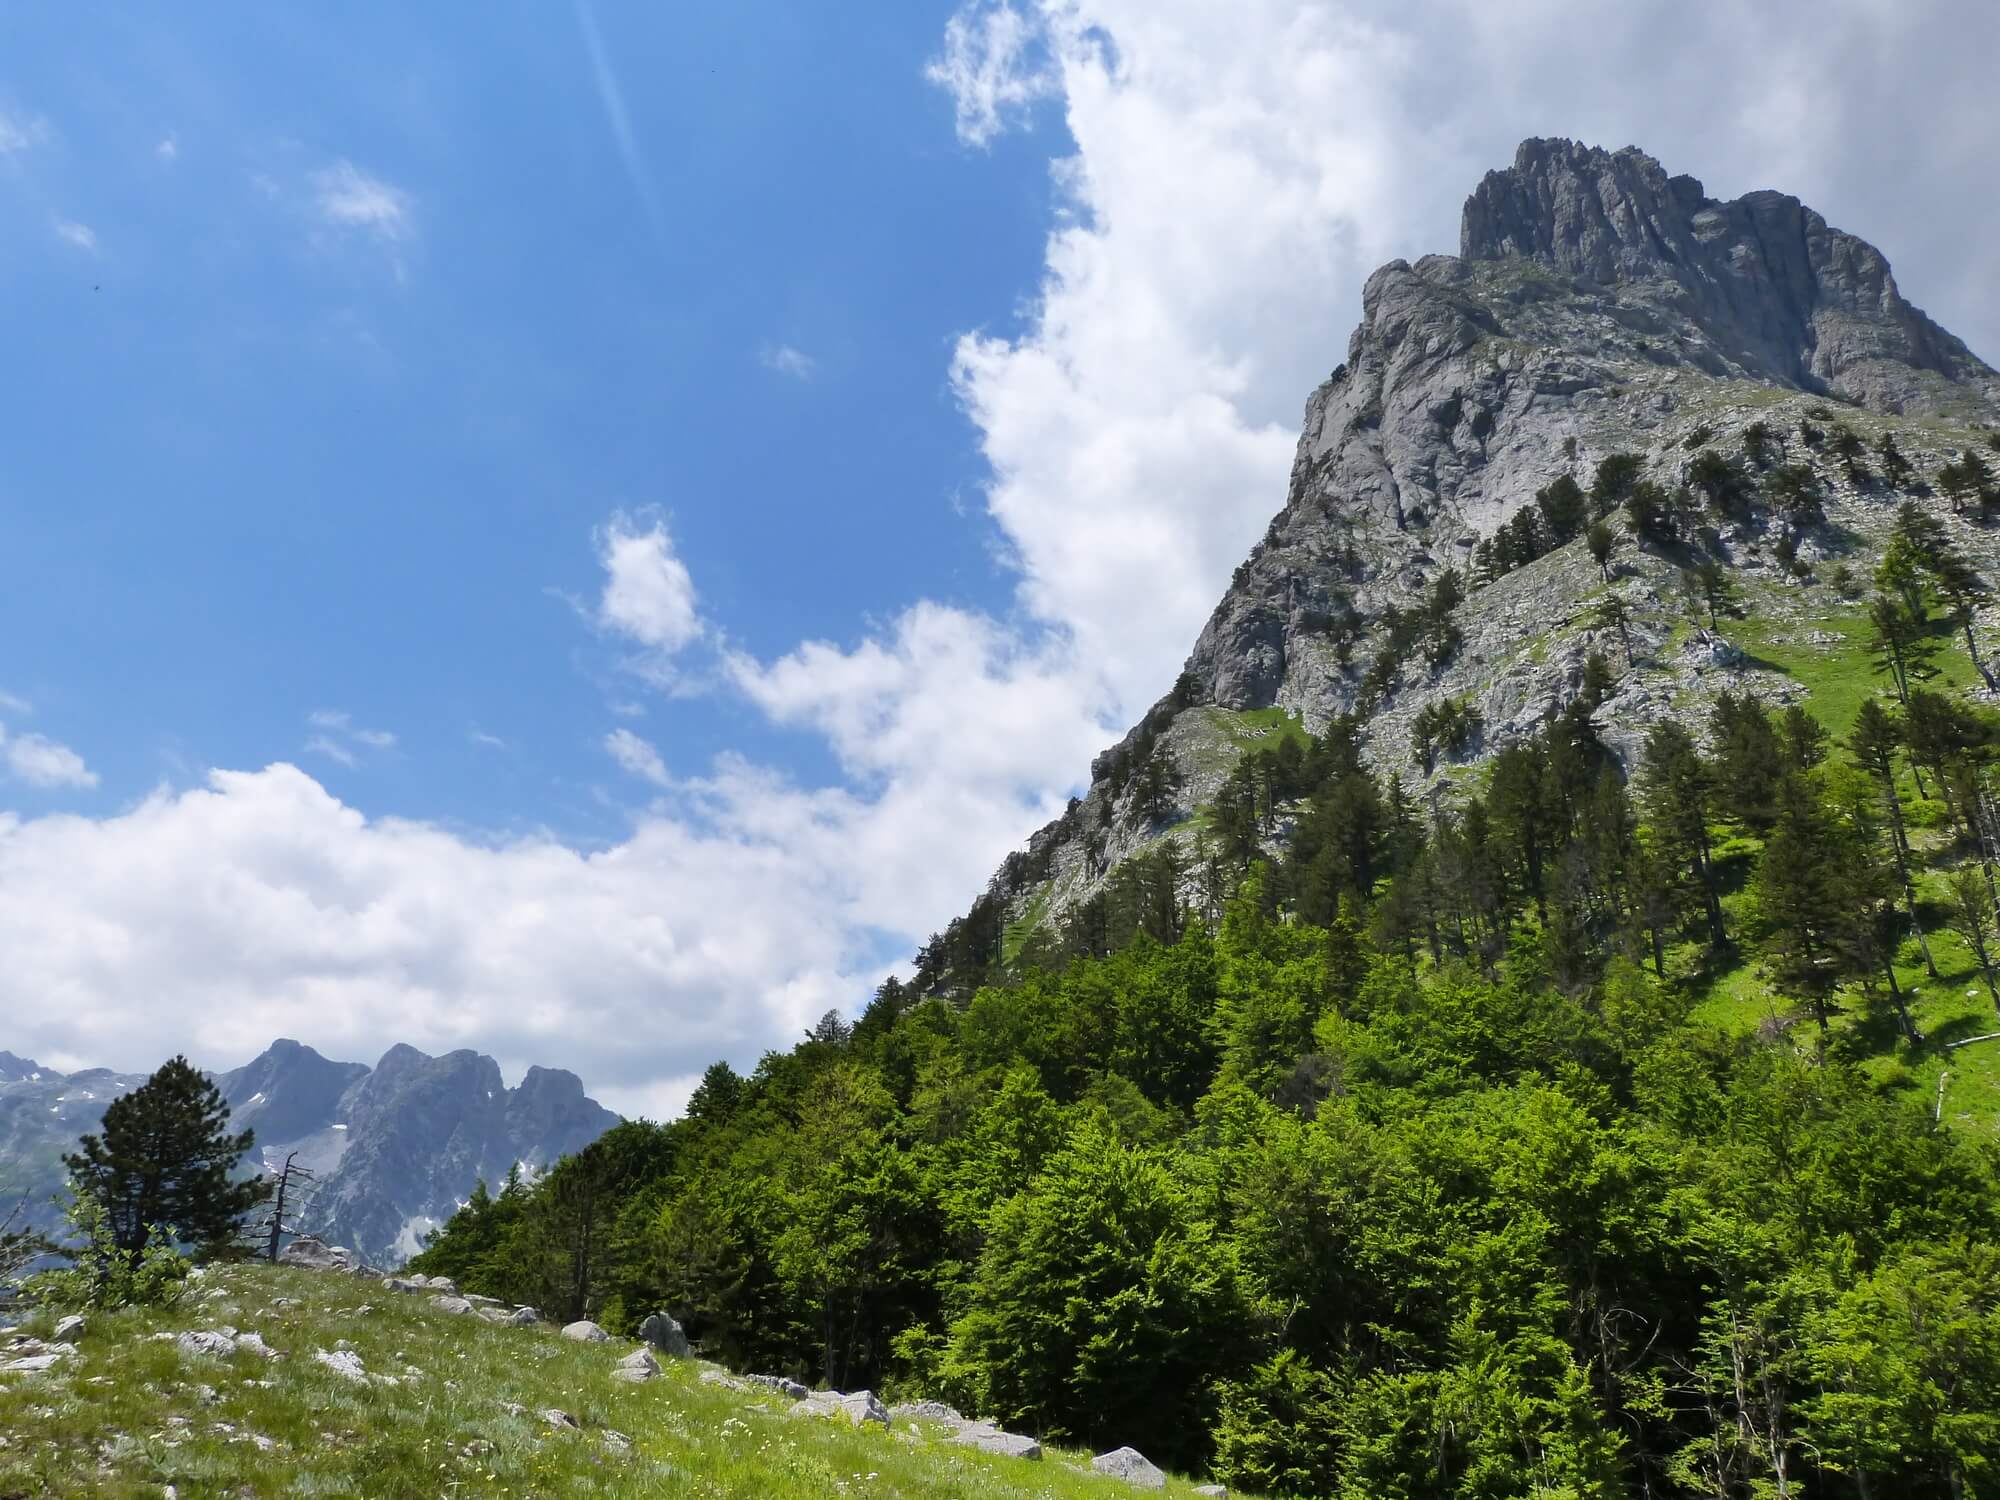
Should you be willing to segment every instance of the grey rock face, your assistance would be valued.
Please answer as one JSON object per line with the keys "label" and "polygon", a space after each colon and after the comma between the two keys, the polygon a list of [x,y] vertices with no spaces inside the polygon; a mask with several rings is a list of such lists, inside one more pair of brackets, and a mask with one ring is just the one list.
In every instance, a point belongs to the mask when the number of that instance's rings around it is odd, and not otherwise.
{"label": "grey rock face", "polygon": [[682,1326],[666,1312],[655,1312],[642,1321],[637,1335],[649,1345],[672,1358],[690,1358],[692,1350]]}
{"label": "grey rock face", "polygon": [[1149,1461],[1136,1449],[1125,1446],[1097,1456],[1092,1461],[1092,1469],[1097,1473],[1116,1478],[1141,1489],[1162,1490],[1166,1484],[1166,1475]]}
{"label": "grey rock face", "polygon": [[[740,1378],[739,1383],[747,1388],[752,1387],[767,1389],[796,1402],[805,1400],[813,1394],[806,1386],[785,1377],[763,1374],[752,1374]],[[709,1372],[703,1371],[703,1379],[707,1379]]]}
{"label": "grey rock face", "polygon": [[1600,284],[1657,284],[1667,302],[1755,377],[1814,391],[1840,392],[1880,411],[1928,410],[1936,398],[1935,381],[1991,383],[1995,376],[1959,341],[1902,298],[1884,256],[1862,240],[1829,227],[1822,217],[1790,196],[1763,190],[1729,202],[1711,201],[1693,176],[1668,176],[1658,162],[1633,147],[1612,153],[1561,139],[1524,141],[1511,169],[1489,173],[1464,206],[1460,256],[1466,261],[1528,258]]}
{"label": "grey rock face", "polygon": [[53,1328],[51,1337],[54,1342],[72,1342],[83,1336],[88,1323],[82,1314],[71,1314],[60,1319]]}
{"label": "grey rock face", "polygon": [[[1230,769],[1264,728],[1243,715],[1279,708],[1318,734],[1338,715],[1358,714],[1366,758],[1418,794],[1444,786],[1450,765],[1424,765],[1412,747],[1417,713],[1451,698],[1476,710],[1485,727],[1458,758],[1467,763],[1521,742],[1576,696],[1588,656],[1602,651],[1622,677],[1596,722],[1614,753],[1629,757],[1658,718],[1698,719],[1724,686],[1778,703],[1798,685],[1778,672],[1757,670],[1728,641],[1681,648],[1688,618],[1673,559],[1620,540],[1611,578],[1601,575],[1579,540],[1475,589],[1476,551],[1565,472],[1588,488],[1596,463],[1616,452],[1640,455],[1644,476],[1673,494],[1702,445],[1739,459],[1744,428],[1764,421],[1778,444],[1772,461],[1811,465],[1828,493],[1829,536],[1869,536],[1895,508],[1801,438],[1801,424],[1849,426],[1870,445],[1889,430],[1924,474],[2000,426],[2000,376],[1902,297],[1883,255],[1792,199],[1770,192],[1721,203],[1637,150],[1608,152],[1563,141],[1527,141],[1510,169],[1488,175],[1466,202],[1459,255],[1390,262],[1368,278],[1346,357],[1307,401],[1287,495],[1196,639],[1179,686],[1093,767],[1090,792],[1029,842],[1025,881],[1004,868],[994,883],[1009,919],[1069,912],[1130,855],[1164,837],[1194,854],[1193,813],[1213,802]],[[1436,665],[1415,650],[1391,651],[1391,611],[1412,611],[1448,568],[1471,590],[1451,617],[1463,641]],[[1772,554],[1778,524],[1765,511],[1720,529],[1725,564],[1773,601],[1791,584]],[[1157,822],[1139,813],[1131,784],[1110,772],[1164,754],[1181,781],[1173,811]],[[1630,612],[1631,662],[1618,636],[1590,623],[1604,594],[1616,593]],[[1984,567],[2000,550],[1954,520],[1954,539]],[[1389,679],[1379,693],[1363,686],[1378,665]],[[1798,554],[1809,563],[1824,550],[1808,536]],[[1851,559],[1860,577],[1871,564],[1865,548]]]}

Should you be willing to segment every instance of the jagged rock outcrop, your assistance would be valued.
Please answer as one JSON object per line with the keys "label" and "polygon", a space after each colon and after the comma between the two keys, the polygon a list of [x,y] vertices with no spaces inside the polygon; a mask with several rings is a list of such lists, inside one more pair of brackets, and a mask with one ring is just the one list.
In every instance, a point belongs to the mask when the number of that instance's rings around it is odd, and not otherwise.
{"label": "jagged rock outcrop", "polygon": [[1610,152],[1559,139],[1523,142],[1511,169],[1489,173],[1465,204],[1459,255],[1464,262],[1528,258],[1595,283],[1671,287],[1661,299],[1699,328],[1738,366],[1755,377],[1824,394],[1838,394],[1885,412],[1925,411],[1956,402],[1955,384],[1993,382],[1993,374],[1959,341],[1902,298],[1885,259],[1871,244],[1836,229],[1794,197],[1762,190],[1725,203],[1707,199],[1697,178],[1667,175],[1659,163],[1635,148]]}
{"label": "jagged rock outcrop", "polygon": [[[1461,757],[1474,760],[1523,739],[1577,694],[1589,653],[1608,649],[1620,677],[1597,722],[1613,750],[1629,756],[1652,721],[1669,713],[1697,719],[1724,685],[1783,701],[1798,685],[1690,623],[1675,557],[1622,542],[1617,566],[1601,573],[1578,540],[1490,582],[1475,576],[1482,548],[1560,474],[1587,486],[1600,459],[1629,452],[1667,493],[1680,489],[1695,451],[1711,444],[1740,457],[1742,432],[1755,421],[1772,427],[1780,461],[1810,468],[1827,493],[1830,525],[1787,536],[1758,516],[1716,526],[1713,551],[1778,617],[1799,609],[1795,570],[1849,551],[1862,566],[1894,505],[1798,433],[1846,424],[1871,444],[1894,432],[1923,474],[2000,428],[2000,375],[1903,297],[1881,252],[1781,192],[1756,192],[1722,203],[1633,147],[1610,152],[1564,140],[1528,140],[1510,168],[1488,174],[1465,203],[1459,255],[1390,262],[1368,278],[1346,358],[1308,400],[1287,496],[1199,635],[1176,689],[1093,766],[1091,791],[1004,867],[992,891],[1017,927],[1071,910],[1132,853],[1167,835],[1193,843],[1191,815],[1212,801],[1234,762],[1271,728],[1257,714],[1280,709],[1317,734],[1338,714],[1360,714],[1367,756],[1414,787],[1439,784],[1451,770],[1416,753],[1411,729],[1420,710],[1450,700],[1474,709],[1482,726]],[[1451,614],[1457,645],[1429,660],[1392,626],[1454,568],[1470,592]],[[1136,770],[1153,755],[1167,757],[1177,789],[1169,810],[1141,808]],[[1625,640],[1591,622],[1608,593],[1629,616]],[[1982,534],[1964,545],[2000,575],[2000,546]]]}

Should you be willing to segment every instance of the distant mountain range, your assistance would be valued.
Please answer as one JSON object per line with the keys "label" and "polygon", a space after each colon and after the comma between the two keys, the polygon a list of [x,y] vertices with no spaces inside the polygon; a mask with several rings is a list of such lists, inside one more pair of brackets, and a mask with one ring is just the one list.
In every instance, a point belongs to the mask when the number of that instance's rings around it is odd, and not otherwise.
{"label": "distant mountain range", "polygon": [[[517,1088],[506,1088],[495,1060],[467,1049],[433,1057],[404,1044],[392,1047],[374,1067],[330,1060],[297,1041],[281,1038],[246,1066],[212,1076],[231,1107],[233,1124],[254,1129],[261,1166],[275,1172],[292,1152],[318,1176],[298,1217],[302,1227],[356,1249],[376,1263],[393,1266],[416,1252],[422,1234],[448,1217],[482,1178],[496,1187],[516,1162],[533,1171],[588,1145],[620,1118],[585,1095],[579,1078],[566,1071],[531,1067]],[[66,1075],[0,1050],[0,1214],[25,1197],[30,1221],[47,1226],[58,1216],[51,1202],[65,1180],[60,1157],[87,1131],[95,1130],[111,1100],[144,1082],[145,1076],[94,1069]]]}

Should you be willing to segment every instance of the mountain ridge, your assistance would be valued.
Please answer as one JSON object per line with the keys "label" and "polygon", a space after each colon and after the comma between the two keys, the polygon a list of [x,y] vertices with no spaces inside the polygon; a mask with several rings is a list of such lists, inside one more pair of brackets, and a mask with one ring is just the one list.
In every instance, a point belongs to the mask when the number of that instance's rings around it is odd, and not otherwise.
{"label": "mountain ridge", "polygon": [[[1724,687],[1783,703],[1799,687],[1720,639],[1688,639],[1678,574],[1708,559],[1754,590],[1751,614],[1764,622],[1798,615],[1801,578],[1865,562],[1887,529],[1886,488],[1825,444],[1896,442],[1914,472],[1930,474],[1988,442],[2000,424],[2000,375],[1900,294],[1886,256],[1785,193],[1761,191],[1721,203],[1643,152],[1536,138],[1472,190],[1462,216],[1459,254],[1390,261],[1368,277],[1346,357],[1308,397],[1288,494],[1202,628],[1175,687],[1093,763],[1088,791],[1002,865],[975,908],[919,955],[919,985],[1008,958],[1036,934],[1049,939],[1136,853],[1171,844],[1186,896],[1229,773],[1261,744],[1357,714],[1364,757],[1433,796],[1469,766],[1526,737],[1579,693],[1593,651],[1623,659],[1596,721],[1622,759],[1661,716],[1696,720]],[[1606,461],[1632,459],[1629,475],[1678,500],[1702,452],[1738,471],[1749,498],[1742,514],[1703,517],[1672,547],[1621,534],[1616,566],[1598,567],[1577,535],[1494,572],[1505,530],[1532,531],[1538,494],[1562,475],[1581,488]],[[1764,473],[1796,468],[1825,503],[1818,521],[1784,515],[1754,497]],[[1424,716],[1458,714],[1479,727],[1442,757],[1421,744]],[[1463,595],[1428,640],[1413,624],[1438,588]],[[1975,563],[2000,566],[1990,535],[1952,517]],[[1773,434],[1766,463],[1747,462],[1737,447],[1752,427]],[[1588,622],[1610,597],[1619,631]]]}
{"label": "mountain ridge", "polygon": [[[256,1166],[278,1172],[289,1157],[318,1176],[287,1218],[325,1239],[350,1245],[375,1263],[398,1263],[417,1251],[422,1233],[448,1217],[482,1178],[496,1185],[517,1162],[533,1171],[584,1147],[620,1119],[585,1094],[581,1080],[565,1070],[531,1067],[513,1090],[506,1087],[494,1059],[465,1048],[435,1058],[403,1043],[392,1046],[375,1066],[333,1061],[294,1039],[280,1038],[247,1064],[210,1075],[230,1106],[232,1126],[255,1130]],[[6,1200],[24,1199],[31,1221],[48,1225],[62,1180],[60,1155],[97,1124],[110,1101],[145,1078],[96,1068],[66,1075],[0,1053],[0,1163],[7,1165]]]}

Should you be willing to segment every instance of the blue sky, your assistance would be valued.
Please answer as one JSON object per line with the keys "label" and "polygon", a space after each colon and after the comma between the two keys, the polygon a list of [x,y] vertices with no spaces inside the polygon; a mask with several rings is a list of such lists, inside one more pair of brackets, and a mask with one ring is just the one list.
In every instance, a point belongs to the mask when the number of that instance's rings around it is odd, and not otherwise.
{"label": "blue sky", "polygon": [[1463,195],[1531,133],[1642,146],[1721,196],[1780,186],[1882,247],[1909,295],[1991,358],[2000,347],[1988,249],[2000,236],[1988,62],[2000,47],[2000,9],[1972,0],[1605,6],[1451,0],[1049,0],[671,7],[593,2],[424,7],[11,7],[0,24],[0,322],[9,334],[0,449],[0,1046],[57,1067],[149,1067],[174,1050],[231,1067],[283,1034],[367,1062],[397,1041],[575,1069],[614,1108],[670,1113],[715,1056],[748,1066],[831,1007],[851,1010],[1075,790],[1091,758],[1168,685],[1216,598],[1283,498],[1302,401],[1343,355],[1365,275],[1384,260],[1453,249]]}
{"label": "blue sky", "polygon": [[[0,637],[16,645],[2,687],[36,705],[36,725],[88,749],[98,788],[49,801],[106,810],[191,769],[295,758],[372,810],[615,837],[618,817],[590,794],[607,770],[591,715],[638,701],[671,763],[702,764],[725,745],[824,775],[816,746],[713,694],[660,702],[631,691],[564,602],[594,589],[591,531],[613,510],[657,509],[729,638],[764,656],[893,611],[915,592],[1003,608],[1009,588],[974,517],[983,466],[944,377],[953,336],[971,326],[1009,327],[1038,270],[1049,201],[1047,151],[1020,137],[974,153],[953,138],[950,100],[922,75],[947,13],[922,5],[864,7],[865,25],[822,4],[620,8],[595,20],[638,151],[625,159],[575,10],[549,5],[485,7],[479,33],[444,35],[409,11],[284,7],[82,17],[67,8],[22,8],[9,22],[5,109],[46,136],[0,161],[0,220],[14,253],[0,297],[21,381],[0,471],[16,579],[0,599]],[[396,734],[396,750],[353,767],[305,748],[316,709]]]}

